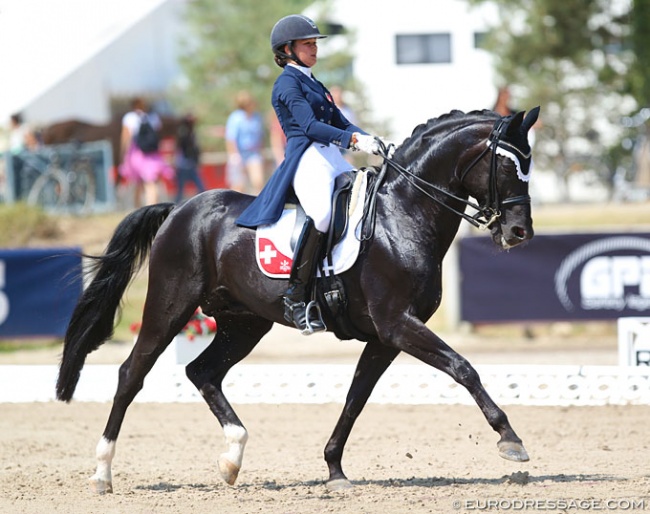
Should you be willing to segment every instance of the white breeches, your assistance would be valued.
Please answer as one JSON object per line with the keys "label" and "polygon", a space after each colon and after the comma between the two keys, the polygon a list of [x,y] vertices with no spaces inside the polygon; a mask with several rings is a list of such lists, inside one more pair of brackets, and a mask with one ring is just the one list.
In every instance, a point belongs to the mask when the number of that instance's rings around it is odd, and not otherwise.
{"label": "white breeches", "polygon": [[334,145],[327,146],[319,143],[312,143],[301,157],[293,182],[294,190],[307,216],[311,217],[317,230],[324,233],[328,230],[331,217],[331,202],[336,177],[343,173],[355,169],[342,155],[338,147]]}

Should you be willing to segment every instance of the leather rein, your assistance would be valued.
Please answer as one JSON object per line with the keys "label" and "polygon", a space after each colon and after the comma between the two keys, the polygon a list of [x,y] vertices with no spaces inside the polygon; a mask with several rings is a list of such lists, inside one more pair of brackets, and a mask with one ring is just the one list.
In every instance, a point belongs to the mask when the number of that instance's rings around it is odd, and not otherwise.
{"label": "leather rein", "polygon": [[[393,145],[386,145],[378,139],[380,146],[380,155],[384,160],[377,182],[381,183],[388,166],[392,167],[404,176],[415,188],[434,201],[464,219],[475,227],[485,230],[501,217],[501,207],[522,204],[530,204],[531,198],[526,194],[500,200],[497,187],[497,176],[498,158],[497,151],[499,147],[515,153],[525,159],[530,158],[530,154],[526,155],[520,149],[502,140],[503,135],[510,121],[510,116],[497,120],[488,138],[485,149],[465,168],[460,177],[461,184],[465,177],[487,153],[491,151],[488,195],[484,206],[457,196],[438,186],[423,179],[394,161],[390,156]],[[477,211],[472,217],[463,211],[456,210],[438,197],[430,193],[427,188],[470,207]]]}

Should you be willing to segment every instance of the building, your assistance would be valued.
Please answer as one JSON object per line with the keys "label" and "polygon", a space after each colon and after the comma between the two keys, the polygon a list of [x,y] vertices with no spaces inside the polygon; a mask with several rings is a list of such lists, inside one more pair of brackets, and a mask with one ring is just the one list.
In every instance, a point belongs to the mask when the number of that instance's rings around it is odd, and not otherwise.
{"label": "building", "polygon": [[0,118],[6,121],[13,112],[22,112],[26,120],[36,126],[74,118],[97,124],[107,123],[112,115],[112,102],[120,98],[127,102],[133,95],[145,95],[152,98],[161,97],[181,76],[177,61],[178,41],[183,0],[47,0],[0,0],[0,48],[2,53],[3,73],[2,93],[0,97]]}
{"label": "building", "polygon": [[[110,119],[113,99],[138,95],[161,96],[182,78],[176,59],[184,0],[47,0],[0,0],[0,39],[6,80],[0,100],[0,117],[6,121],[12,112],[21,111],[31,123],[44,124],[75,117],[93,123],[105,123]],[[348,2],[334,0],[334,8],[326,14],[329,19],[350,29],[355,33],[353,73],[362,84],[374,118],[388,123],[395,141],[405,137],[418,124],[453,109],[468,110],[491,107],[496,93],[489,54],[476,45],[496,11],[490,5],[472,9],[465,0],[374,0],[370,2]]]}
{"label": "building", "polygon": [[326,15],[331,20],[355,32],[353,75],[364,85],[363,89],[376,119],[388,121],[394,141],[401,141],[417,125],[454,109],[467,111],[492,107],[497,96],[490,54],[478,46],[490,23],[496,22],[497,12],[495,6],[490,4],[472,8],[466,0],[399,0],[374,0],[370,2],[350,2],[335,0],[334,9]]}

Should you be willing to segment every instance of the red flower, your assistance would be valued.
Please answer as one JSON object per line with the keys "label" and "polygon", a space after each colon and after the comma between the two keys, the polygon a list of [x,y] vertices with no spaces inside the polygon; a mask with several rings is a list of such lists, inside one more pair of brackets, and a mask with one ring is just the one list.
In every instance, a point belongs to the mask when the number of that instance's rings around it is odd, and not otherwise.
{"label": "red flower", "polygon": [[[205,315],[199,306],[180,333],[187,337],[188,340],[193,340],[196,335],[204,335],[217,333],[217,324],[215,319]],[[135,322],[130,325],[130,329],[132,333],[138,333],[141,327],[141,322]]]}

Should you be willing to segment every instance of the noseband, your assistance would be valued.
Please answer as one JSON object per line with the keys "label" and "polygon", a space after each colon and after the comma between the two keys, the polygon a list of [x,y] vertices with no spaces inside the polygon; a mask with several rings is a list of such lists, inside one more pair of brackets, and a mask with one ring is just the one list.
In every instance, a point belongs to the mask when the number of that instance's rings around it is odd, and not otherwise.
{"label": "noseband", "polygon": [[[491,151],[488,192],[486,202],[482,205],[457,196],[421,178],[389,158],[392,150],[380,141],[381,155],[384,160],[384,166],[380,175],[384,175],[388,164],[406,177],[405,178],[417,189],[437,203],[458,215],[477,228],[482,229],[488,229],[494,222],[500,218],[502,208],[520,204],[530,204],[531,199],[529,195],[521,195],[500,200],[497,187],[498,149],[500,148],[510,153],[514,153],[525,160],[530,159],[531,153],[524,153],[514,145],[502,140],[512,116],[507,116],[496,121],[487,141],[485,149],[465,168],[460,177],[461,184],[467,174]],[[427,191],[425,187],[433,190],[476,210],[477,212],[472,216],[455,209]]]}

